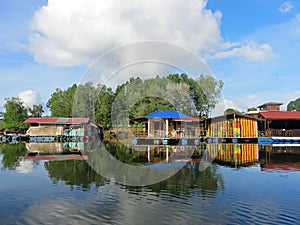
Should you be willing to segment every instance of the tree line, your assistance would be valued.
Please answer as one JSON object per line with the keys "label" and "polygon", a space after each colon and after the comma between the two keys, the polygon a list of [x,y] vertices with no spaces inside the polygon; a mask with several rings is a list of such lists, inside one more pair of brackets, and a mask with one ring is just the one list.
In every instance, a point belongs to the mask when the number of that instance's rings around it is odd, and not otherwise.
{"label": "tree line", "polygon": [[[190,116],[202,118],[206,118],[210,116],[211,110],[216,106],[218,98],[220,97],[223,86],[223,82],[207,75],[201,75],[196,78],[192,78],[184,74],[170,74],[165,77],[157,76],[151,79],[143,80],[139,77],[132,77],[127,81],[117,86],[115,90],[103,84],[94,85],[90,82],[78,85],[74,84],[64,90],[57,88],[51,95],[45,106],[50,109],[51,117],[88,117],[95,123],[109,128],[115,120],[120,120],[124,119],[128,123],[129,118],[133,118],[142,117],[158,109],[163,110],[177,110]],[[28,117],[41,117],[44,111],[42,105],[35,105],[30,108],[26,108],[21,100],[17,97],[7,98],[4,107],[3,121],[0,124],[0,129],[26,129],[27,125],[23,123]]]}

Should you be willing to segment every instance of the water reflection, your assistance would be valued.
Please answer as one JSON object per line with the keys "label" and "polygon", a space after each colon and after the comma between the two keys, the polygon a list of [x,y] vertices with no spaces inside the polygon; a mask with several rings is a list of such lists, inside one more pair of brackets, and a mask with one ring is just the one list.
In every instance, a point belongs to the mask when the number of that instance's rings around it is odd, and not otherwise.
{"label": "water reflection", "polygon": [[45,167],[48,172],[49,176],[51,180],[55,185],[62,181],[66,184],[71,186],[71,188],[75,188],[83,190],[89,190],[92,185],[97,187],[102,186],[107,182],[107,180],[94,171],[88,164],[86,161],[72,160],[64,160],[62,161],[49,161],[45,162]]}
{"label": "water reflection", "polygon": [[2,155],[1,166],[1,170],[5,169],[14,170],[18,167],[19,167],[21,162],[22,162],[22,157],[23,157],[27,154],[27,150],[25,144],[23,143],[19,143],[21,144],[5,144],[0,146],[0,150]]}
{"label": "water reflection", "polygon": [[[184,167],[170,178],[158,183],[142,187],[129,186],[116,184],[113,178],[108,180],[96,173],[85,160],[78,160],[64,157],[73,155],[82,156],[77,152],[60,146],[54,151],[52,147],[50,152],[46,151],[47,147],[33,145],[26,149],[26,144],[0,145],[0,157],[1,161],[0,182],[0,224],[74,224],[78,223],[87,224],[217,224],[242,224],[246,223],[265,224],[296,224],[299,217],[300,198],[299,179],[300,175],[298,167],[300,161],[299,146],[284,146],[230,145],[226,144],[183,147],[179,146],[140,146],[140,148],[128,149],[121,145],[105,143],[106,147],[113,156],[125,162],[140,166],[147,166],[158,162],[168,164],[185,157],[186,151],[192,153],[192,157],[186,159]],[[216,156],[215,161],[204,171],[199,170],[199,166],[203,156]],[[26,175],[14,173],[20,168],[28,168]],[[281,165],[288,166],[288,176],[282,176],[281,171],[286,168]],[[30,167],[21,164],[29,162],[36,166]],[[230,167],[244,167],[241,171]],[[39,158],[39,156],[52,156],[52,158]]]}
{"label": "water reflection", "polygon": [[265,171],[289,171],[287,170],[296,171],[300,171],[300,145],[296,144],[291,144],[287,145],[281,144],[276,145],[261,146],[260,149],[260,165],[262,170]]}

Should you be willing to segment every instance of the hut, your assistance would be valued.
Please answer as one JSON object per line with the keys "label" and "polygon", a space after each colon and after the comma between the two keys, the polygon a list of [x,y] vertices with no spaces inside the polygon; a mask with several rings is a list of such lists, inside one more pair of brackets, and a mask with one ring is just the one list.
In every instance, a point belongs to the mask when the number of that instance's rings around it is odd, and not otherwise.
{"label": "hut", "polygon": [[182,137],[196,137],[200,135],[200,124],[201,120],[197,118],[190,117],[178,111],[174,110],[157,110],[144,117],[147,119],[147,129],[148,137],[175,137],[173,138]]}
{"label": "hut", "polygon": [[26,135],[30,137],[33,141],[36,138],[42,142],[54,140],[51,138],[64,137],[70,137],[68,138],[77,137],[86,137],[98,135],[101,135],[101,131],[100,127],[95,125],[91,123],[89,118],[64,118],[56,117],[54,118],[29,118],[24,121],[24,123],[29,123],[30,125],[29,129],[27,130]]}
{"label": "hut", "polygon": [[227,114],[227,115],[211,118],[207,120],[207,137],[226,138],[257,138],[258,134],[257,119],[249,116],[238,114]]}

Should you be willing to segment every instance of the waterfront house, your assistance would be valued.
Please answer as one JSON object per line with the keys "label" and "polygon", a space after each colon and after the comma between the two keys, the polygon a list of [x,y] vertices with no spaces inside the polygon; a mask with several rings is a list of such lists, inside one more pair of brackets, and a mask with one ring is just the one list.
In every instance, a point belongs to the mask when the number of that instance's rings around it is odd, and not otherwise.
{"label": "waterfront house", "polygon": [[92,137],[98,136],[102,139],[102,130],[100,126],[95,125],[91,123],[89,118],[64,118],[56,117],[54,118],[29,118],[23,122],[31,124],[28,130],[27,129],[26,135],[29,136],[31,141],[35,141],[36,138],[39,142],[50,141],[54,141],[52,139],[61,140],[61,138],[68,139],[74,139],[72,140]]}
{"label": "waterfront house", "polygon": [[147,131],[148,137],[168,137],[172,138],[185,137],[198,137],[200,134],[200,123],[202,120],[188,116],[178,111],[174,110],[157,110],[144,117],[147,121]]}
{"label": "waterfront house", "polygon": [[217,117],[211,118],[206,121],[207,127],[207,137],[228,138],[257,138],[258,136],[258,132],[257,119],[253,117],[244,115],[236,114],[232,113],[234,114],[229,114]]}
{"label": "waterfront house", "polygon": [[262,125],[266,136],[272,136],[293,137],[300,137],[300,111],[292,111],[294,112],[286,111],[270,111],[268,112],[260,112],[259,114],[259,118],[264,120],[263,121],[261,127]]}

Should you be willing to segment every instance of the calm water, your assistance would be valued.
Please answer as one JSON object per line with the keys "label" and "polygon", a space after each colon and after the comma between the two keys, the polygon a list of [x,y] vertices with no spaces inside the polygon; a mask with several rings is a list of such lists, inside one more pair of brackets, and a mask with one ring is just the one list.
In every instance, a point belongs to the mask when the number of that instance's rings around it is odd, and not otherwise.
{"label": "calm water", "polygon": [[[30,156],[31,147],[23,144],[1,145],[0,160],[0,224],[139,224],[300,224],[300,160],[298,147],[283,147],[273,148],[268,146],[259,151],[261,147],[254,145],[232,146],[228,145],[192,147],[188,149],[178,148],[156,148],[127,151],[118,146],[112,145],[107,145],[113,155],[125,162],[137,165],[150,164],[165,160],[167,156],[166,152],[179,154],[188,151],[194,151],[193,158],[178,173],[166,180],[156,184],[142,187],[135,187],[118,184],[112,179],[106,179],[94,171],[85,160],[73,159],[65,160],[66,155],[59,155],[62,149],[56,149],[37,156]],[[205,171],[199,171],[199,162],[198,158],[204,150],[215,151],[219,152],[215,161]],[[35,149],[44,149],[35,145]]]}

